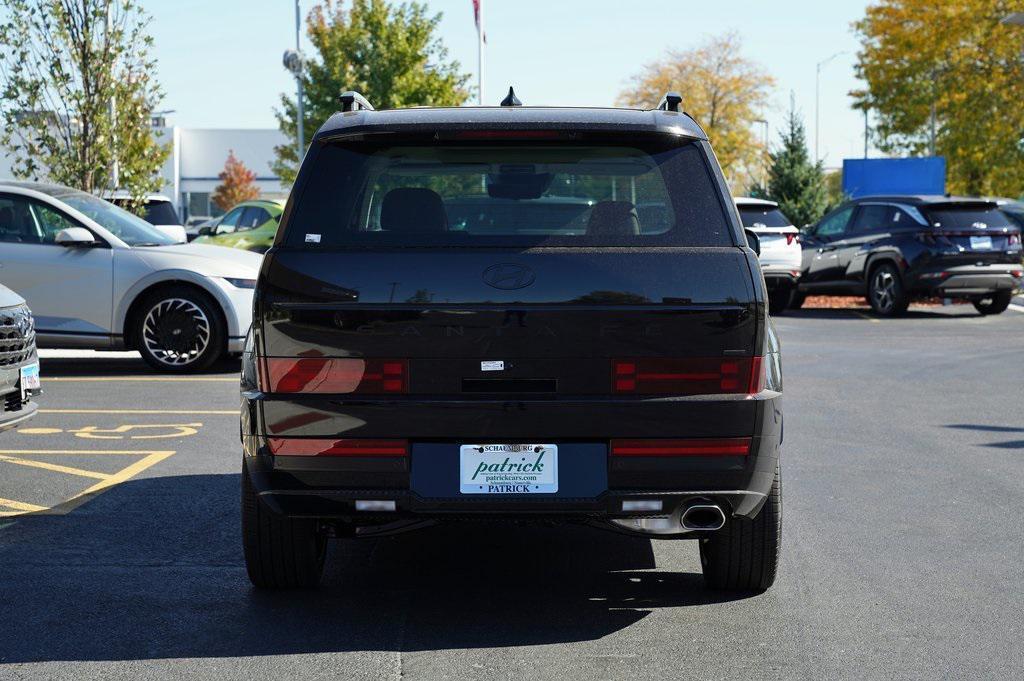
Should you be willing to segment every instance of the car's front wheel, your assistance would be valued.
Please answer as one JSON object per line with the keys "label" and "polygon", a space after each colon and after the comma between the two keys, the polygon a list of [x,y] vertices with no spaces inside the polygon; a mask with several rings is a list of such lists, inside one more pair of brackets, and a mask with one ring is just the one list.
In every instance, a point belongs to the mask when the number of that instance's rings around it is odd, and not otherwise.
{"label": "car's front wheel", "polygon": [[905,292],[900,273],[892,263],[885,263],[880,265],[872,271],[868,285],[868,301],[875,313],[881,316],[893,317],[903,314],[909,305],[909,298]]}
{"label": "car's front wheel", "polygon": [[713,589],[744,592],[761,593],[771,587],[776,577],[781,547],[782,506],[780,469],[777,465],[771,490],[762,508],[754,518],[733,517],[719,530],[700,540],[700,555],[705,582]]}
{"label": "car's front wheel", "polygon": [[993,315],[1002,313],[1007,309],[1012,299],[1012,292],[1008,291],[993,293],[990,297],[984,299],[973,301],[973,305],[978,312],[983,315]]}
{"label": "car's front wheel", "polygon": [[176,286],[159,290],[150,294],[138,305],[134,320],[135,345],[146,362],[155,369],[166,372],[183,373],[205,370],[224,353],[226,348],[226,329],[216,303],[207,295],[190,287]]}

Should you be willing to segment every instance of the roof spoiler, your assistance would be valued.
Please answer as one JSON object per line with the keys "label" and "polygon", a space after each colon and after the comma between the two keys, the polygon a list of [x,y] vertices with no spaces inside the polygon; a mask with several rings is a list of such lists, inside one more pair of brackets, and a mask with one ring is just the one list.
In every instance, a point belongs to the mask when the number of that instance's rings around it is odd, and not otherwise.
{"label": "roof spoiler", "polygon": [[678,92],[672,91],[668,91],[664,96],[656,108],[659,110],[681,113],[682,97]]}
{"label": "roof spoiler", "polygon": [[355,91],[345,91],[338,97],[341,104],[341,112],[347,112],[363,110],[372,111],[376,110],[363,95]]}

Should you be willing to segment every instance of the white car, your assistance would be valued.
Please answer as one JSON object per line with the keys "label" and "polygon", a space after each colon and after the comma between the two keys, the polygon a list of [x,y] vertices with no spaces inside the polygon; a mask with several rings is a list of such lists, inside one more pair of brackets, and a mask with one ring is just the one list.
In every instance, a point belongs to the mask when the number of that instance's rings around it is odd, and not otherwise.
{"label": "white car", "polygon": [[772,314],[780,314],[788,308],[800,277],[802,266],[802,254],[798,230],[780,210],[776,202],[738,196],[735,201],[744,227],[754,232],[760,239],[760,253],[759,258],[769,295],[769,308]]}
{"label": "white car", "polygon": [[263,256],[247,251],[208,245],[180,244],[145,221],[93,195],[58,185],[0,181],[0,281],[24,296],[35,316],[38,346],[51,348],[136,349],[152,367],[176,373],[205,369],[223,355],[241,353],[251,321],[253,292]]}
{"label": "white car", "polygon": [[[184,243],[188,241],[185,227],[182,225],[171,199],[162,195],[152,194],[146,196],[142,202],[143,213],[141,217],[147,222],[169,235],[178,243]],[[119,191],[107,198],[110,202],[122,208],[128,209],[131,202],[131,197],[127,192]]]}

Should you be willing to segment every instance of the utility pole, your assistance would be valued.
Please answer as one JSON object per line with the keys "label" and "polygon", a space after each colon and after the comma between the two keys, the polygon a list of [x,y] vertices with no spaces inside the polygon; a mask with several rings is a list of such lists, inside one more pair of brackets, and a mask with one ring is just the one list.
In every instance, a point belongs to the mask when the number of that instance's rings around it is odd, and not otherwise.
{"label": "utility pole", "polygon": [[864,111],[864,153],[863,158],[867,160],[869,153],[869,109],[865,104]]}
{"label": "utility pole", "polygon": [[[111,140],[114,152],[112,155],[111,174],[111,178],[112,190],[116,190],[120,187],[119,172],[119,161],[116,142],[117,132],[117,112],[115,96],[112,94],[109,101],[109,114],[111,129]],[[107,36],[113,31],[113,20],[114,2],[108,2],[107,7],[105,28]],[[116,64],[112,66],[112,71],[116,71]],[[107,44],[111,43],[108,37]]]}
{"label": "utility pole", "polygon": [[816,64],[815,95],[815,137],[814,152],[815,162],[820,161],[819,146],[820,96],[820,77],[822,68],[836,58],[846,53],[845,50],[834,54]]}
{"label": "utility pole", "polygon": [[767,189],[769,172],[768,165],[769,130],[769,122],[765,119],[758,119],[753,122],[763,125],[763,145],[764,145],[762,174],[763,179],[762,184],[763,189]]}
{"label": "utility pole", "polygon": [[484,55],[485,43],[484,20],[484,0],[477,0],[476,4],[477,16],[478,42],[478,104],[482,106],[484,103]]}
{"label": "utility pole", "polygon": [[300,164],[305,152],[304,131],[304,93],[302,77],[304,68],[303,58],[300,49],[300,39],[301,21],[300,0],[295,0],[295,36],[296,46],[294,50],[289,49],[284,52],[282,62],[285,68],[295,77],[297,86],[296,119],[297,127],[296,147],[297,151],[297,160]]}

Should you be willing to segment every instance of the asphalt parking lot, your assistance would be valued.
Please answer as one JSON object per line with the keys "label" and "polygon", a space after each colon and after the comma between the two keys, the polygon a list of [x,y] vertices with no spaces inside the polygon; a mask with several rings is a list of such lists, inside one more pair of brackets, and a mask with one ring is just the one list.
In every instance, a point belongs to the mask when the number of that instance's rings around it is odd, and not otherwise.
{"label": "asphalt parking lot", "polygon": [[0,436],[0,678],[304,678],[398,679],[510,678],[607,679],[722,678],[1013,678],[1024,668],[1024,524],[1024,477],[1020,476],[1023,448],[1024,308],[985,318],[966,305],[938,308],[913,307],[905,319],[876,321],[858,310],[807,310],[776,320],[783,342],[785,376],[784,543],[781,576],[769,593],[753,598],[726,597],[704,590],[695,543],[636,540],[591,529],[453,525],[387,539],[334,543],[323,587],[315,592],[269,594],[252,591],[244,574],[238,527],[237,365],[198,377],[156,377],[132,357],[44,357],[42,413],[25,427]]}

